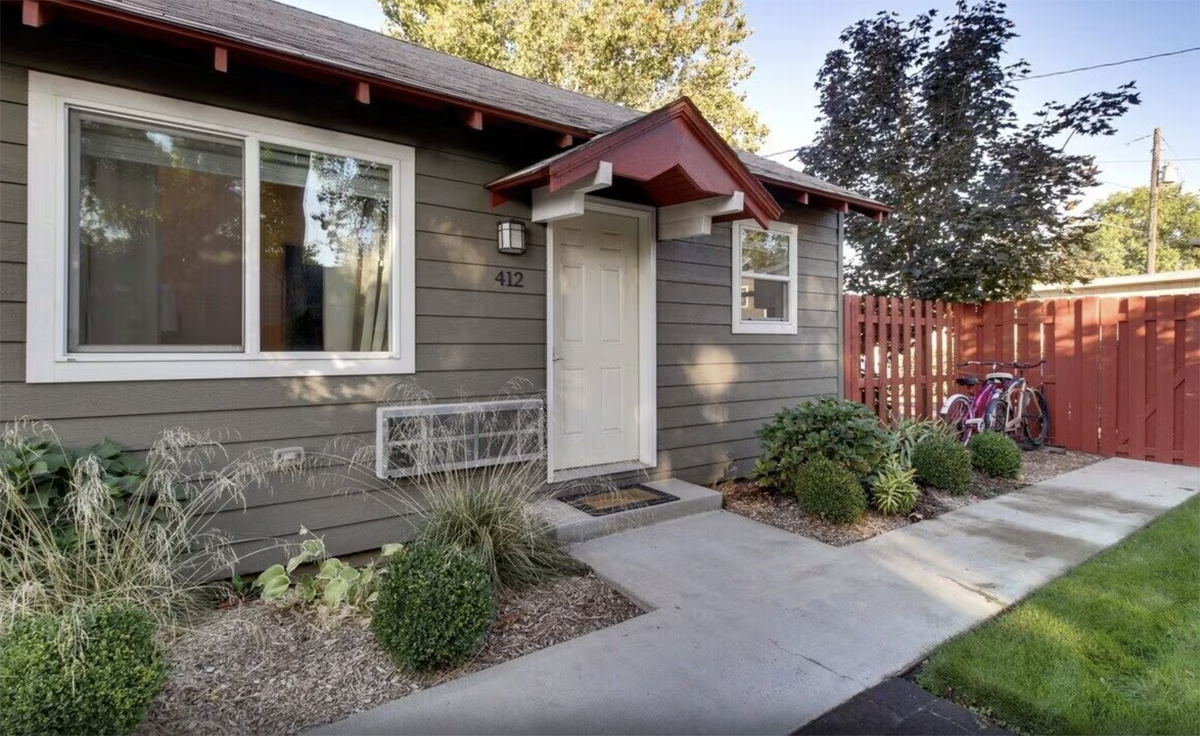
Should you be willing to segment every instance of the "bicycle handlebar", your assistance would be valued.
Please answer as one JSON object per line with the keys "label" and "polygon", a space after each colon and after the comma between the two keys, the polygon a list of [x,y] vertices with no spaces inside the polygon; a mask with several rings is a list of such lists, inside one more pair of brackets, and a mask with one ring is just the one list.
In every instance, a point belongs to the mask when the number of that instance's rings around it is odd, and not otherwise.
{"label": "bicycle handlebar", "polygon": [[975,365],[983,366],[988,365],[995,367],[998,366],[1005,366],[1023,370],[1040,366],[1046,363],[1044,359],[1034,363],[1021,363],[1016,361],[1008,362],[996,360],[988,361],[969,361],[958,364],[958,367],[963,367]]}

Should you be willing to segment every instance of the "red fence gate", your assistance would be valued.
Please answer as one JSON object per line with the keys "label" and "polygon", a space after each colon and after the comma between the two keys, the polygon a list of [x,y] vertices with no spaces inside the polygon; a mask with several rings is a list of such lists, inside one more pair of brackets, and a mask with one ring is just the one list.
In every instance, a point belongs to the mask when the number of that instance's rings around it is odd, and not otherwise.
{"label": "red fence gate", "polygon": [[871,406],[881,418],[934,415],[947,395],[955,390],[952,379],[962,371],[955,366],[969,360],[1046,361],[1046,366],[1026,373],[1031,385],[1042,385],[1051,408],[1051,444],[1093,453],[1200,466],[1200,294],[1172,296],[1115,298],[1094,297],[969,305],[847,295],[844,302],[845,365],[844,396]]}

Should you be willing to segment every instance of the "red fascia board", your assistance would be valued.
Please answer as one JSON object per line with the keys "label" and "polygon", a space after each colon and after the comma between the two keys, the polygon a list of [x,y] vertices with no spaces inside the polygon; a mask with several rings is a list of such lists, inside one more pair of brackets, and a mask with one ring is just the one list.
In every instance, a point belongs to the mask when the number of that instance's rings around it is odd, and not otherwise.
{"label": "red fascia board", "polygon": [[892,213],[893,208],[873,202],[826,191],[771,177],[759,177],[765,182],[773,186],[806,195],[813,204],[831,207],[837,209],[839,205],[845,203],[851,211],[870,216],[880,212],[886,217]]}
{"label": "red fascia board", "polygon": [[573,136],[577,139],[587,139],[595,135],[586,129],[551,122],[532,116],[483,105],[475,101],[462,99],[434,91],[407,85],[329,63],[308,59],[283,51],[136,15],[110,8],[76,3],[65,0],[41,0],[42,5],[53,4],[77,18],[92,16],[147,30],[158,36],[183,38],[239,51],[239,58],[259,56],[287,66],[318,73],[324,76],[333,75],[355,82],[366,82],[383,90],[388,90],[401,96],[415,97],[478,111],[493,117]]}

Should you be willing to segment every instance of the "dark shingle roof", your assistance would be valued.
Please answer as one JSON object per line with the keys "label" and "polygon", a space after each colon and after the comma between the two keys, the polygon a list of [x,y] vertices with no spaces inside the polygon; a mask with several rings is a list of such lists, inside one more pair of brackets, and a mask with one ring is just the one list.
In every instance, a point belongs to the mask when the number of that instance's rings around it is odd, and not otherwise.
{"label": "dark shingle roof", "polygon": [[[84,0],[90,4],[295,57],[497,110],[596,135],[645,114],[641,112],[498,70],[403,41],[347,23],[270,0]],[[739,156],[752,174],[885,209],[885,205],[754,154],[738,151]]]}

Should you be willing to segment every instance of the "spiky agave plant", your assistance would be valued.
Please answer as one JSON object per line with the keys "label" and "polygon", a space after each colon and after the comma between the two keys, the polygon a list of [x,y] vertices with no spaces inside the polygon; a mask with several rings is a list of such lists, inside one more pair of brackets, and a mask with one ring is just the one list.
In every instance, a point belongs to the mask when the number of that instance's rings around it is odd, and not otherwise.
{"label": "spiky agave plant", "polygon": [[[214,572],[233,565],[236,559],[227,537],[211,526],[215,513],[244,503],[244,490],[263,479],[270,466],[249,457],[230,461],[221,442],[231,436],[220,433],[201,434],[179,429],[165,431],[146,454],[146,479],[121,506],[111,503],[103,467],[93,454],[70,460],[67,501],[58,519],[31,507],[28,485],[37,472],[5,472],[0,475],[0,632],[7,630],[16,619],[30,613],[60,614],[95,606],[130,607],[145,611],[161,626],[175,626],[199,604],[198,596]],[[25,420],[8,425],[0,437],[0,449],[15,456],[23,444],[43,442],[48,438],[61,447],[49,423]],[[64,524],[71,533],[63,537]]]}

